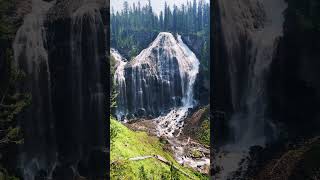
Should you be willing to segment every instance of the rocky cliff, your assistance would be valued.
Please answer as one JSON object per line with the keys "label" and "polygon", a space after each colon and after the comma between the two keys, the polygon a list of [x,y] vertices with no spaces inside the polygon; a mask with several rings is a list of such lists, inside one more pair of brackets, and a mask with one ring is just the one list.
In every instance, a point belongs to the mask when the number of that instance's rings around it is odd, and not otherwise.
{"label": "rocky cliff", "polygon": [[136,57],[124,66],[121,75],[116,71],[117,76],[125,80],[123,84],[119,83],[122,80],[118,80],[118,85],[120,89],[119,100],[118,113],[120,116],[129,115],[129,119],[133,117],[141,117],[145,116],[156,117],[170,110],[171,108],[181,106],[185,104],[193,104],[193,84],[195,80],[198,70],[199,65],[194,54],[191,51],[182,41],[180,36],[175,37],[170,33],[161,32],[153,42]]}
{"label": "rocky cliff", "polygon": [[[271,159],[277,157],[278,153],[283,153],[279,148],[288,141],[313,137],[319,134],[319,114],[317,108],[319,104],[319,70],[319,63],[315,60],[319,58],[319,31],[318,27],[319,19],[319,7],[317,2],[313,0],[303,1],[289,0],[284,2],[266,1],[240,0],[236,1],[215,1],[214,12],[214,50],[214,83],[222,86],[213,86],[214,102],[213,106],[216,110],[226,112],[222,119],[216,116],[215,122],[217,142],[225,143],[232,135],[232,125],[243,127],[237,130],[246,134],[251,134],[246,132],[251,125],[246,122],[246,114],[251,114],[252,123],[255,129],[263,133],[269,145],[259,157],[272,164]],[[281,174],[281,178],[290,179],[290,174]],[[289,157],[294,161],[300,161],[299,157]],[[266,176],[261,176],[256,179],[271,179]],[[265,124],[263,129],[258,128],[261,122]],[[240,111],[242,115],[231,118]],[[296,167],[295,171],[300,171],[302,167]],[[233,124],[235,120],[243,124]],[[294,172],[295,176],[301,176],[301,174]],[[265,120],[259,122],[260,117]],[[235,147],[242,147],[237,143]],[[252,109],[251,104],[257,108]],[[256,138],[260,135],[254,133]],[[278,163],[283,163],[281,158]],[[255,167],[261,168],[261,164]],[[258,149],[262,147],[253,147]]]}
{"label": "rocky cliff", "polygon": [[27,79],[19,91],[32,93],[32,103],[25,113],[19,117],[24,133],[25,141],[21,149],[19,165],[22,170],[21,175],[27,180],[36,178],[70,179],[76,176],[83,176],[101,180],[105,174],[105,158],[104,154],[105,142],[105,94],[107,87],[106,57],[105,55],[106,43],[105,28],[103,20],[102,11],[106,6],[104,1],[89,1],[65,0],[52,1],[32,0],[31,4],[32,8],[31,12],[25,16],[22,26],[18,30],[13,46],[16,65],[26,73]]}

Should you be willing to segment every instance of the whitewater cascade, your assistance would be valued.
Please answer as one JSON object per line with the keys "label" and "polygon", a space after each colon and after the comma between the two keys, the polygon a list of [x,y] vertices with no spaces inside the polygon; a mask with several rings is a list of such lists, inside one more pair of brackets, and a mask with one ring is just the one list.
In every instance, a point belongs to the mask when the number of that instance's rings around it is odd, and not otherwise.
{"label": "whitewater cascade", "polygon": [[[218,0],[221,25],[221,31],[224,41],[227,54],[226,60],[228,61],[231,92],[231,96],[234,113],[231,119],[230,126],[234,139],[231,143],[222,148],[225,152],[221,159],[216,160],[217,164],[222,166],[223,170],[217,179],[225,179],[230,178],[230,174],[240,167],[239,163],[248,153],[249,147],[256,145],[264,146],[268,138],[274,138],[275,134],[275,127],[267,117],[266,110],[268,103],[266,97],[266,81],[275,50],[277,46],[278,38],[282,37],[284,20],[283,15],[286,5],[285,0],[251,0],[247,1],[239,0],[235,1],[231,0]],[[241,164],[242,168],[245,168],[246,164]]]}
{"label": "whitewater cascade", "polygon": [[[179,130],[176,136],[180,135],[182,128],[184,124],[184,119],[187,117],[189,108],[193,108],[195,101],[193,96],[194,92],[193,92],[195,80],[197,75],[199,71],[199,61],[195,55],[187,46],[182,40],[180,35],[178,35],[178,46],[183,50],[185,58],[189,61],[185,62],[179,62],[179,67],[181,79],[185,79],[186,83],[182,81],[183,94],[182,92],[182,107],[177,107],[170,111],[167,115],[161,116],[155,119],[158,125],[157,130],[159,136],[165,135],[166,136],[172,137],[177,129]],[[186,87],[186,90],[183,88]]]}
{"label": "whitewater cascade", "polygon": [[[190,147],[189,141],[176,139],[181,134],[185,119],[187,118],[190,108],[193,108],[196,104],[193,91],[195,82],[199,71],[199,61],[195,55],[182,40],[179,34],[176,39],[171,33],[161,32],[151,44],[148,48],[144,49],[139,55],[129,62],[115,49],[111,49],[111,54],[115,61],[115,71],[114,80],[118,94],[117,101],[117,108],[116,113],[118,120],[130,119],[130,117],[150,117],[151,121],[155,123],[158,136],[165,136],[171,145],[174,152],[174,156],[178,163],[189,166],[200,171],[209,166],[210,162],[209,157],[203,157],[198,159],[194,159],[186,156],[186,149]],[[206,148],[200,146],[198,150],[209,152]]]}
{"label": "whitewater cascade", "polygon": [[[96,152],[102,150],[104,146],[104,117],[105,113],[104,106],[105,73],[102,67],[105,60],[104,53],[105,49],[104,40],[104,27],[99,8],[101,4],[85,2],[80,6],[76,8],[62,20],[53,13],[61,5],[67,6],[62,2],[38,0],[32,0],[32,11],[24,17],[24,22],[17,32],[13,46],[15,63],[17,67],[26,73],[26,80],[23,86],[18,88],[21,93],[31,93],[32,97],[31,105],[19,120],[24,132],[24,143],[19,158],[19,163],[24,179],[31,180],[40,174],[48,178],[52,178],[53,174],[59,179],[70,179],[68,175],[59,173],[66,171],[76,175],[83,173],[78,171],[78,167],[86,167]],[[93,173],[86,170],[86,173]]]}
{"label": "whitewater cascade", "polygon": [[119,120],[124,116],[127,114],[127,110],[126,103],[127,105],[126,96],[126,86],[124,73],[124,69],[127,63],[127,60],[116,50],[112,48],[110,52],[112,57],[114,57],[116,70],[115,71],[114,78],[113,80],[117,87],[116,88],[118,95],[117,104],[116,115]]}
{"label": "whitewater cascade", "polygon": [[193,97],[193,91],[194,85],[199,69],[199,61],[193,52],[183,42],[180,35],[177,35],[177,40],[171,33],[161,32],[151,44],[136,57],[132,61],[128,62],[115,50],[111,48],[111,54],[116,61],[116,70],[114,80],[116,82],[118,91],[119,92],[117,114],[119,120],[124,116],[138,117],[140,116],[159,117],[154,119],[158,125],[158,135],[172,136],[176,130],[181,130],[183,126],[183,121],[188,114],[188,110],[195,105],[195,101]]}
{"label": "whitewater cascade", "polygon": [[[165,114],[172,115],[172,120],[176,114],[180,114],[178,119],[182,119],[186,116],[188,109],[193,107],[195,103],[193,96],[193,88],[199,69],[199,62],[194,54],[183,42],[180,35],[177,35],[177,40],[171,33],[161,32],[156,38],[149,47],[143,50],[139,55],[129,62],[124,58],[115,50],[111,48],[111,54],[116,61],[116,68],[114,80],[117,85],[117,89],[119,93],[117,101],[118,102],[117,113],[118,119],[123,119],[129,117],[157,117]],[[184,107],[179,109],[176,107]],[[157,121],[160,121],[160,117]]]}
{"label": "whitewater cascade", "polygon": [[[29,77],[25,87],[19,91],[28,91],[33,95],[32,102],[34,105],[27,115],[27,119],[33,119],[33,123],[29,123],[22,121],[24,127],[25,134],[28,134],[30,138],[25,138],[26,147],[30,147],[33,149],[27,149],[26,151],[32,152],[34,157],[29,159],[27,152],[22,154],[21,167],[23,167],[23,174],[25,179],[33,179],[35,175],[35,172],[41,168],[50,168],[56,160],[55,153],[55,147],[53,115],[52,107],[51,86],[51,77],[48,59],[48,54],[45,45],[47,43],[46,36],[46,32],[44,26],[47,11],[53,6],[54,2],[49,3],[41,0],[32,0],[32,11],[24,18],[24,22],[17,32],[13,45],[15,63],[16,67],[23,69]],[[37,141],[33,141],[36,137]],[[42,83],[44,80],[46,84]]]}

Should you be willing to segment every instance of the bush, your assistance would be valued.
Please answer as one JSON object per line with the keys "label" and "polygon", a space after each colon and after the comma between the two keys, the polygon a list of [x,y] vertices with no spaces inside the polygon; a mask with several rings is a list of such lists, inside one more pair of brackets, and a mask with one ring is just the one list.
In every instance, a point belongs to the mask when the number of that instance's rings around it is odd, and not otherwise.
{"label": "bush", "polygon": [[129,166],[127,161],[123,161],[119,160],[117,161],[115,161],[111,163],[110,168],[110,178],[114,180],[119,180],[126,179],[127,175],[128,170],[130,170],[130,166]]}
{"label": "bush", "polygon": [[142,167],[139,167],[139,179],[142,180],[148,180],[148,177],[146,172],[144,168],[144,166],[140,166]]}
{"label": "bush", "polygon": [[171,176],[171,180],[179,180],[180,178],[180,176],[178,171],[172,164],[170,170]]}
{"label": "bush", "polygon": [[200,142],[206,145],[210,145],[210,123],[209,119],[207,119],[203,121],[201,125],[201,127],[198,133],[198,138]]}
{"label": "bush", "polygon": [[111,119],[113,118],[110,118],[110,142],[111,146],[112,146],[117,136],[118,136],[119,130],[117,126],[116,127],[114,123],[112,123]]}

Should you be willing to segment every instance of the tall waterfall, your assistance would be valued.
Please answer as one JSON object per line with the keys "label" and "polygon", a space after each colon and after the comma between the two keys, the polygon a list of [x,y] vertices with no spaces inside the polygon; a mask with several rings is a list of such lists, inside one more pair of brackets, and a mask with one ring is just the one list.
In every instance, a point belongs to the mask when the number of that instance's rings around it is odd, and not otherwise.
{"label": "tall waterfall", "polygon": [[161,32],[152,43],[130,62],[126,63],[122,57],[115,51],[111,49],[111,53],[118,62],[117,69],[115,73],[115,77],[120,95],[118,98],[119,103],[118,108],[119,114],[129,116],[142,116],[159,117],[154,120],[158,122],[158,131],[159,135],[164,135],[173,136],[174,132],[182,128],[184,119],[187,116],[189,108],[192,108],[195,104],[193,88],[199,69],[199,61],[193,52],[183,42],[180,35],[177,35],[177,40],[171,33]]}
{"label": "tall waterfall", "polygon": [[[265,145],[267,136],[273,136],[273,134],[267,134],[272,133],[274,125],[267,119],[266,109],[267,105],[266,92],[266,79],[269,72],[269,68],[273,58],[273,55],[277,46],[277,39],[282,36],[282,29],[284,20],[283,15],[286,5],[284,1],[274,0],[273,1],[266,0],[256,3],[261,5],[264,12],[264,21],[262,27],[247,33],[251,41],[251,47],[248,53],[248,70],[246,86],[242,94],[243,102],[241,109],[234,116],[231,123],[235,134],[235,142],[246,146],[255,145]],[[235,79],[235,74],[231,72],[231,79]],[[265,131],[267,125],[270,129],[270,133]]]}
{"label": "tall waterfall", "polygon": [[194,85],[197,75],[199,71],[199,65],[200,65],[199,61],[195,55],[187,46],[182,40],[180,35],[178,35],[178,44],[177,42],[178,47],[182,49],[182,54],[180,54],[181,58],[184,56],[187,61],[179,61],[179,68],[182,81],[182,107],[176,107],[172,110],[166,115],[158,117],[156,120],[158,124],[157,131],[158,129],[158,137],[163,135],[171,137],[173,136],[176,130],[178,130],[178,134],[176,136],[180,135],[182,128],[184,124],[184,120],[188,114],[189,108],[193,108],[195,104],[194,95],[193,88],[194,90]]}
{"label": "tall waterfall", "polygon": [[[105,50],[104,27],[100,12],[100,3],[85,1],[79,7],[72,9],[71,14],[65,14],[64,18],[48,16],[53,11],[62,11],[58,5],[64,2],[37,0],[32,0],[32,12],[25,17],[23,25],[18,30],[13,46],[16,66],[23,70],[26,74],[26,80],[24,86],[20,87],[18,91],[31,93],[32,97],[31,105],[19,120],[24,132],[24,144],[21,150],[19,166],[22,170],[23,177],[27,180],[32,180],[40,174],[46,178],[63,179],[69,179],[71,174],[75,175],[96,176],[97,169],[92,170],[89,165],[104,148],[105,138],[104,134],[105,100],[104,96],[106,79],[105,63]],[[72,8],[64,4],[64,8]]]}
{"label": "tall waterfall", "polygon": [[242,158],[247,155],[250,146],[257,145],[264,146],[268,138],[275,136],[275,127],[269,119],[266,110],[268,103],[266,96],[266,79],[269,73],[270,65],[273,59],[278,40],[282,35],[284,18],[283,13],[286,7],[285,0],[251,0],[247,1],[241,0],[218,0],[221,25],[221,30],[227,54],[226,60],[229,67],[229,72],[232,102],[234,113],[231,119],[230,127],[234,140],[222,148],[230,153],[217,160],[217,163],[224,168],[219,179],[226,179],[233,172],[239,168],[239,164]]}
{"label": "tall waterfall", "polygon": [[[24,179],[33,179],[35,171],[52,166],[56,158],[55,153],[54,123],[53,121],[54,117],[52,109],[51,84],[51,76],[48,59],[48,54],[46,48],[46,33],[44,25],[46,14],[54,2],[49,3],[41,0],[32,0],[32,12],[25,16],[23,25],[19,29],[16,35],[13,46],[15,63],[18,68],[23,69],[27,76],[26,85],[18,91],[24,91],[31,92],[32,96],[32,106],[26,114],[26,118],[21,121],[25,136],[24,142],[26,149],[22,157],[21,165],[23,168]],[[28,120],[32,120],[32,122],[25,122]]]}
{"label": "tall waterfall", "polygon": [[116,89],[118,93],[117,106],[116,113],[117,119],[120,119],[127,114],[127,108],[126,103],[127,105],[126,96],[126,87],[124,70],[127,63],[127,60],[123,57],[121,55],[118,51],[112,48],[111,49],[111,54],[114,58],[116,62],[116,70],[114,76],[114,81],[117,86]]}

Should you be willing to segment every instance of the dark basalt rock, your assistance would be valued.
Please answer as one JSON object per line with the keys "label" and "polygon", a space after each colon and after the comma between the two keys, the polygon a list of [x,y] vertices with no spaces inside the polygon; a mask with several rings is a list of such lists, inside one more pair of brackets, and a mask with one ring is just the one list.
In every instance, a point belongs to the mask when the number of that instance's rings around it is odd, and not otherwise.
{"label": "dark basalt rock", "polygon": [[171,59],[165,54],[169,52],[163,48],[163,44],[160,44],[160,48],[153,48],[148,56],[149,60],[138,65],[139,66],[134,66],[131,64],[127,65],[125,69],[125,78],[126,92],[127,104],[123,104],[119,102],[120,106],[127,106],[128,113],[136,117],[143,117],[147,115],[158,116],[163,112],[167,111],[171,108],[177,105],[181,104],[182,95],[182,91],[180,74],[178,62],[177,58],[174,55]]}
{"label": "dark basalt rock", "polygon": [[[32,98],[32,105],[21,115],[20,120],[24,133],[24,143],[21,149],[21,162],[24,171],[28,171],[38,178],[45,176],[44,172],[51,172],[54,164],[58,164],[54,171],[54,179],[60,180],[65,179],[73,179],[79,161],[82,161],[81,170],[82,174],[88,174],[92,177],[98,176],[102,177],[101,170],[93,169],[88,164],[92,163],[91,159],[96,159],[94,153],[96,148],[101,149],[105,147],[106,137],[105,124],[106,104],[104,95],[108,87],[108,77],[105,52],[106,46],[105,28],[101,18],[100,8],[105,8],[99,5],[98,1],[86,1],[88,4],[83,1],[80,5],[75,1],[71,4],[66,3],[66,1],[57,1],[50,10],[49,14],[45,19],[44,26],[46,37],[44,42],[48,63],[40,59],[39,68],[39,73],[27,74],[27,80],[21,90],[26,91],[31,90]],[[28,68],[28,58],[26,52],[19,54],[18,62],[21,67]],[[106,153],[99,153],[100,160],[95,162],[97,166],[105,169]],[[69,11],[62,16],[55,16],[53,12],[60,6],[65,6]],[[28,166],[37,167],[30,170]],[[40,167],[33,165],[38,163]]]}

